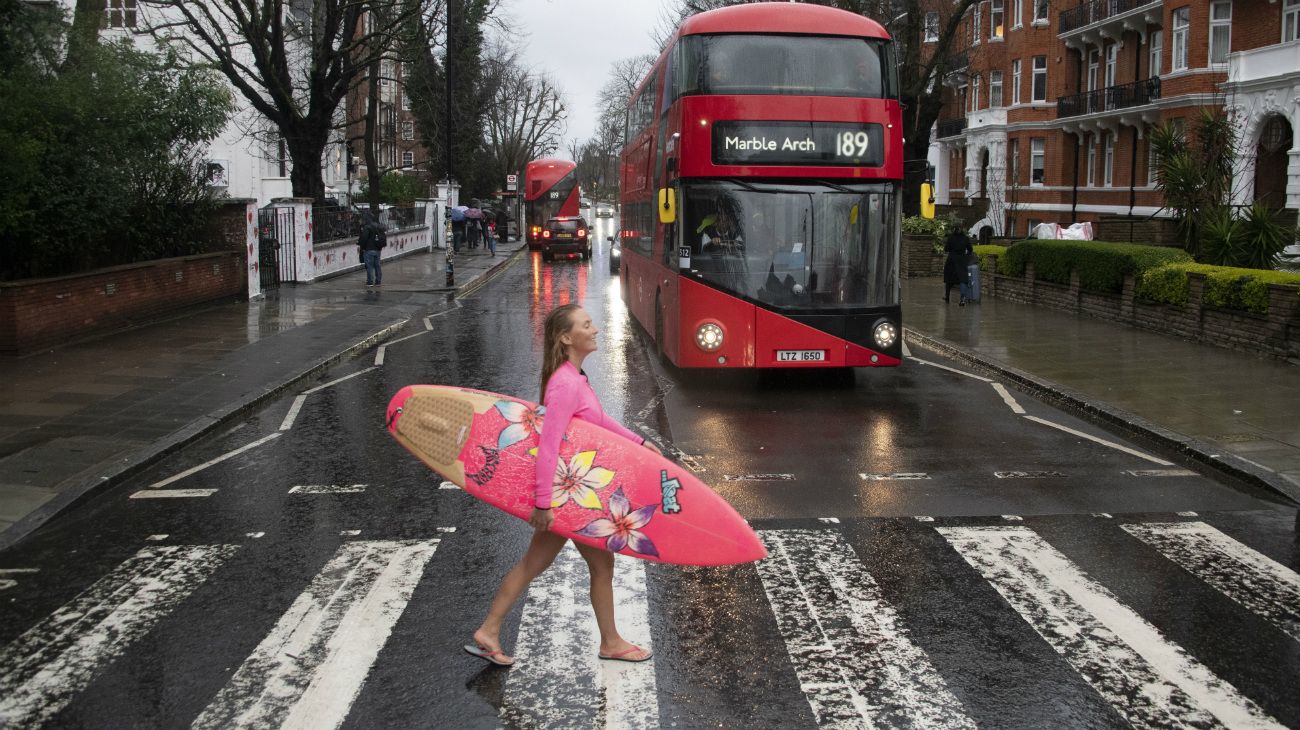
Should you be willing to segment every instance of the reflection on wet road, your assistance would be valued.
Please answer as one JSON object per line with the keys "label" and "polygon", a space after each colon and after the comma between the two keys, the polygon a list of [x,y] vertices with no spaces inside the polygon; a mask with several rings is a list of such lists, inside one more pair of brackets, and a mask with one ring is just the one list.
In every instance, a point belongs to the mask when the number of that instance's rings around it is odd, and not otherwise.
{"label": "reflection on wet road", "polygon": [[[531,253],[456,306],[433,306],[382,348],[306,383],[219,436],[204,440],[47,525],[0,563],[0,726],[576,727],[1054,727],[1299,726],[1300,591],[1292,509],[1220,484],[1176,462],[926,352],[897,368],[858,372],[850,384],[813,374],[687,373],[662,366],[626,310],[605,258],[618,220],[597,218],[594,260],[545,263]],[[552,306],[582,302],[598,323],[600,348],[585,368],[608,411],[688,463],[751,520],[773,555],[762,564],[705,570],[618,560],[619,628],[656,652],[644,666],[597,661],[583,564],[568,550],[512,613],[502,640],[524,663],[510,671],[492,668],[460,651],[530,534],[526,525],[450,488],[388,439],[379,420],[391,393],[412,382],[449,383],[536,398],[542,320]]]}

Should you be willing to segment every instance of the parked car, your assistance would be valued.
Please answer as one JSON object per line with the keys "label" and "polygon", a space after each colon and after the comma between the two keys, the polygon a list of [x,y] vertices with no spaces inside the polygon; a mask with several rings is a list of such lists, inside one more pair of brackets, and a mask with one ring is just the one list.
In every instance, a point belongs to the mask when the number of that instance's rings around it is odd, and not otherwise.
{"label": "parked car", "polygon": [[610,245],[609,262],[609,272],[613,275],[620,275],[621,253],[621,246],[614,236],[606,238]]}
{"label": "parked car", "polygon": [[581,256],[588,261],[591,257],[590,228],[586,220],[579,216],[550,217],[543,226],[541,242],[542,257],[544,261],[553,261],[557,255],[568,256]]}

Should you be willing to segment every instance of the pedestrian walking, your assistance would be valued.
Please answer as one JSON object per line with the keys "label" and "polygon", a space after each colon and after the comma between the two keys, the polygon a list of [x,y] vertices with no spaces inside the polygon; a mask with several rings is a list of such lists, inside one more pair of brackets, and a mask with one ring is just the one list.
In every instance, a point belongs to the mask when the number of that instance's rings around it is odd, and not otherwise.
{"label": "pedestrian walking", "polygon": [[497,226],[494,213],[484,210],[484,219],[486,224],[485,237],[486,243],[492,257],[495,257],[495,249],[497,230]]}
{"label": "pedestrian walking", "polygon": [[965,231],[959,229],[952,232],[945,241],[945,249],[947,256],[944,266],[943,278],[945,287],[944,292],[944,303],[950,303],[950,291],[955,287],[959,288],[959,306],[964,306],[967,298],[961,294],[960,286],[967,281],[968,273],[968,256],[973,253],[973,248],[970,240]]}
{"label": "pedestrian walking", "polygon": [[377,222],[372,213],[367,210],[362,213],[362,220],[358,243],[367,278],[367,286],[380,286],[382,282],[381,253],[386,244],[386,233],[383,226]]}
{"label": "pedestrian walking", "polygon": [[471,250],[477,248],[482,240],[482,213],[478,200],[472,200],[469,207],[465,212],[465,216],[467,220],[467,228],[469,247]]}
{"label": "pedestrian walking", "polygon": [[469,209],[465,206],[455,206],[451,208],[451,215],[454,253],[459,253],[466,236],[466,221],[465,212]]}
{"label": "pedestrian walking", "polygon": [[[473,643],[464,646],[465,651],[500,666],[511,666],[515,660],[504,653],[499,640],[501,625],[509,611],[535,578],[548,568],[568,539],[550,530],[554,520],[554,484],[561,440],[572,417],[591,422],[660,453],[658,449],[605,414],[581,367],[586,357],[597,350],[597,331],[589,314],[577,304],[564,304],[552,310],[545,321],[541,383],[546,416],[535,463],[535,500],[530,520],[534,533],[526,553],[504,578],[482,625],[473,633]],[[613,586],[614,553],[574,542],[590,571],[590,597],[600,634],[599,658],[637,663],[652,658],[650,652],[623,639],[615,626]]]}

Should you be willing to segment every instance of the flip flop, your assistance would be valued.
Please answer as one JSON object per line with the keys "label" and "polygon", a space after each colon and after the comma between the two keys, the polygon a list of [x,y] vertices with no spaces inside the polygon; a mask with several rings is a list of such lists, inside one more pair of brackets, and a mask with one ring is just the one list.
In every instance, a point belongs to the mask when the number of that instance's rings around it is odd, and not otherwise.
{"label": "flip flop", "polygon": [[598,658],[603,660],[620,661],[632,663],[638,663],[647,661],[653,657],[653,653],[647,653],[643,658],[629,658],[629,655],[641,651],[645,651],[641,647],[634,645],[632,647],[622,652],[615,654],[607,655],[602,653],[598,653]]}
{"label": "flip flop", "polygon": [[499,659],[506,654],[501,650],[489,650],[486,648],[471,644],[463,646],[464,651],[472,655],[483,659],[495,665],[505,667],[509,667],[513,665],[513,661],[507,662]]}

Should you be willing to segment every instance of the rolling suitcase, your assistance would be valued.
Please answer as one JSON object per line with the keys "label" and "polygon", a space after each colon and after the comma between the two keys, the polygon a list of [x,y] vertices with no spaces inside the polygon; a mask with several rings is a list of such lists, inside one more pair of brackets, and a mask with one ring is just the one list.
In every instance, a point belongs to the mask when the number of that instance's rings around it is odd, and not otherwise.
{"label": "rolling suitcase", "polygon": [[967,270],[967,276],[960,286],[960,294],[965,301],[972,303],[979,303],[980,299],[980,271],[978,263],[968,265]]}

